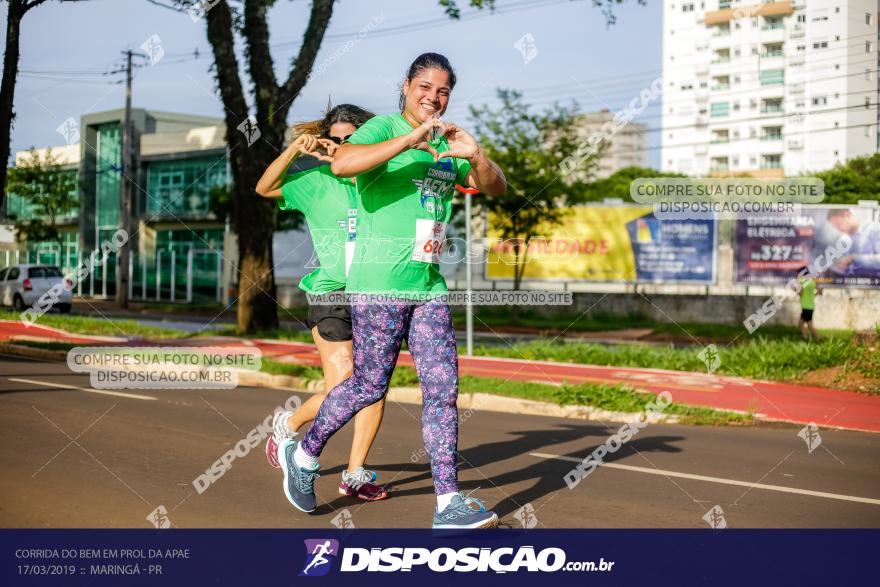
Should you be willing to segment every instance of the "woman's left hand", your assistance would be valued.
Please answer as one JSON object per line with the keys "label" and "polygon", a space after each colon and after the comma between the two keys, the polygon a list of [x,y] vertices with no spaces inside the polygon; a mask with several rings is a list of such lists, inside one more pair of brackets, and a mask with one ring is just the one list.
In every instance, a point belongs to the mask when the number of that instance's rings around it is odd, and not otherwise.
{"label": "woman's left hand", "polygon": [[459,126],[449,123],[445,123],[445,135],[448,145],[448,149],[437,156],[437,160],[449,157],[453,157],[470,160],[477,156],[480,152],[480,148],[473,136]]}

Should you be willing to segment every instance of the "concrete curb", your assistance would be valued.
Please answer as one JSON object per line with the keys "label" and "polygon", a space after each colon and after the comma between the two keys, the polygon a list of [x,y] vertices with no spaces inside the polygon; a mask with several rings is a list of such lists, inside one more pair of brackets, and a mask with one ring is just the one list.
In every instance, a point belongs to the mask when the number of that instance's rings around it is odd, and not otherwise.
{"label": "concrete curb", "polygon": [[[602,410],[588,406],[570,405],[561,406],[553,403],[501,396],[489,393],[461,393],[458,397],[458,408],[464,412],[461,417],[462,423],[474,412],[479,410],[483,411],[520,414],[593,421],[618,422],[623,423],[631,421],[640,414],[647,416],[647,423],[679,423],[680,417],[658,413],[650,414]],[[323,392],[323,381],[293,376],[243,370],[237,370],[240,385],[266,387],[312,393]],[[0,352],[20,356],[56,361],[66,361],[67,352],[35,348],[19,345],[0,343]],[[421,389],[416,387],[396,387],[389,390],[387,398],[390,402],[421,405]]]}
{"label": "concrete curb", "polygon": [[[587,406],[566,405],[562,406],[553,403],[501,396],[489,393],[460,393],[457,400],[458,409],[465,412],[460,419],[464,420],[476,410],[585,420],[597,420],[615,422],[629,422],[640,413],[608,411]],[[323,392],[323,381],[291,376],[249,371],[239,371],[239,385],[262,386],[314,393]],[[415,387],[395,387],[390,389],[387,395],[387,401],[399,403],[421,405],[422,401],[422,389]],[[681,419],[677,416],[652,413],[646,415],[648,423],[678,423]]]}
{"label": "concrete curb", "polygon": [[35,358],[54,361],[61,361],[66,362],[67,352],[62,350],[52,350],[5,343],[0,343],[0,353],[30,358]]}

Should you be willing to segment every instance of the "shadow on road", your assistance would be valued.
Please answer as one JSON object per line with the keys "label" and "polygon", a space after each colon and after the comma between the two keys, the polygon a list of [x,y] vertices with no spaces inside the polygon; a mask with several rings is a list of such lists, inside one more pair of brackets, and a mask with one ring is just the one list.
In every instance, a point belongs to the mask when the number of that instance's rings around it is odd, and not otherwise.
{"label": "shadow on road", "polygon": [[[512,432],[508,433],[504,440],[479,445],[459,452],[459,472],[474,468],[483,476],[482,480],[462,482],[459,487],[465,492],[479,488],[497,488],[507,496],[497,504],[486,504],[501,517],[511,514],[527,503],[536,502],[545,496],[561,489],[568,490],[562,476],[577,465],[573,462],[553,461],[527,456],[531,452],[548,450],[549,446],[595,437],[601,441],[563,455],[581,460],[615,432],[617,428],[596,424],[560,424],[553,428]],[[406,489],[412,484],[432,480],[427,456],[422,456],[421,461],[371,466],[379,471],[398,472],[387,486],[393,497],[434,493],[431,485]],[[644,436],[631,441],[615,453],[606,455],[603,462],[613,462],[638,453],[678,452],[682,450],[672,444],[685,439],[681,436]],[[481,473],[483,467],[521,456],[534,460],[534,464],[489,477]],[[504,486],[534,480],[533,485],[512,495],[504,490]],[[350,502],[349,498],[341,498],[325,506],[327,513]],[[326,474],[340,473],[344,466],[327,470]],[[415,473],[409,477],[401,478],[408,472]]]}

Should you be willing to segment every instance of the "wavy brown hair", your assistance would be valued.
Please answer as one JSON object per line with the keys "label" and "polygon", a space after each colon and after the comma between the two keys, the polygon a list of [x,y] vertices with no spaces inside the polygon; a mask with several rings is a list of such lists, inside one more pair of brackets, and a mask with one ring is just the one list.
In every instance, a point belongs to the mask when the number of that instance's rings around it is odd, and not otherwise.
{"label": "wavy brown hair", "polygon": [[294,139],[306,133],[325,138],[329,137],[330,128],[336,123],[349,123],[358,128],[375,115],[371,112],[352,104],[342,104],[337,106],[330,108],[322,119],[298,123],[293,125],[292,130]]}

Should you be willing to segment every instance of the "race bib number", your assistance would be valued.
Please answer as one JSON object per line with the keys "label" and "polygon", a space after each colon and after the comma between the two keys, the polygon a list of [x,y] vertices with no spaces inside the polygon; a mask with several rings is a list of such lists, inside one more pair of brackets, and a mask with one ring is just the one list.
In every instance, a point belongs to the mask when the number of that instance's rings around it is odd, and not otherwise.
{"label": "race bib number", "polygon": [[440,257],[445,240],[445,235],[448,223],[426,219],[416,219],[415,243],[411,260],[414,261],[430,263],[439,263]]}

